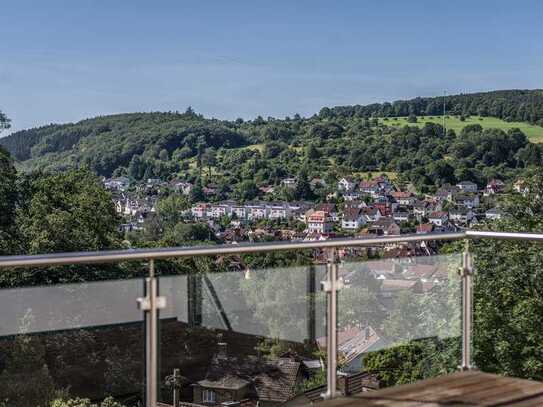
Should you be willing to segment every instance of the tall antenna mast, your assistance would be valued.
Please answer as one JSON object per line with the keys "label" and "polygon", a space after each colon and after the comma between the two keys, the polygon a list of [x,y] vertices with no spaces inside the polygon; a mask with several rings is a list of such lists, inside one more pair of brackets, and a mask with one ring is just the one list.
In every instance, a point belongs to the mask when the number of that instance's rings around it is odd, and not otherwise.
{"label": "tall antenna mast", "polygon": [[444,91],[443,98],[443,119],[444,136],[446,136],[446,121],[445,117],[446,113],[446,91]]}

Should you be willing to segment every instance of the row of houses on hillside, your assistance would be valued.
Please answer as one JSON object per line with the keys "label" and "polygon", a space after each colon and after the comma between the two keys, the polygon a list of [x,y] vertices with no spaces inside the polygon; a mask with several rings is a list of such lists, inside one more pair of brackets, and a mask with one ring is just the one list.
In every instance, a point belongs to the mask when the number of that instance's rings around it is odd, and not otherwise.
{"label": "row of houses on hillside", "polygon": [[305,202],[255,202],[239,203],[232,201],[226,201],[218,203],[199,203],[193,206],[190,211],[193,218],[198,219],[219,219],[223,217],[228,217],[251,221],[264,219],[275,220],[287,219],[300,217],[312,204]]}

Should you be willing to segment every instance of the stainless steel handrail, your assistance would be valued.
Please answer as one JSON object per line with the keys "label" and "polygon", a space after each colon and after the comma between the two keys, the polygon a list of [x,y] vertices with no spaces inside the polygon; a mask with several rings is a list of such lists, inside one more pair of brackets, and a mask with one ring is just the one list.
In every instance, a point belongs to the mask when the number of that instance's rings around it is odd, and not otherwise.
{"label": "stainless steel handrail", "polygon": [[193,247],[182,247],[151,249],[137,249],[110,251],[63,253],[56,254],[21,256],[0,256],[0,268],[20,267],[52,266],[97,263],[107,263],[140,260],[160,259],[182,257],[220,255],[251,253],[325,248],[360,247],[392,243],[426,241],[449,240],[459,240],[466,237],[465,232],[448,233],[414,234],[373,238],[330,239],[325,241],[291,242],[282,242],[247,244],[214,245]]}
{"label": "stainless steel handrail", "polygon": [[469,230],[465,232],[465,237],[471,239],[488,239],[511,240],[538,241],[543,241],[543,233],[535,233],[513,232],[503,232],[487,231]]}

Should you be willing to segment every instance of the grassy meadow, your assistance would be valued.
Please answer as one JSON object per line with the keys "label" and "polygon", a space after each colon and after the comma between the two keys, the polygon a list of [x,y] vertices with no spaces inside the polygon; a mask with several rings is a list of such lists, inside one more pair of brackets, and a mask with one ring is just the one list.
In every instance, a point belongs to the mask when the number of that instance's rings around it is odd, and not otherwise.
{"label": "grassy meadow", "polygon": [[[498,118],[488,117],[472,116],[467,118],[462,122],[458,116],[450,116],[445,119],[446,128],[455,130],[458,134],[466,125],[479,124],[484,128],[499,128],[505,131],[514,128],[518,128],[525,133],[530,140],[535,143],[543,143],[543,127],[541,127],[522,122],[507,122]],[[440,116],[417,116],[417,123],[408,123],[407,117],[403,117],[383,119],[379,119],[381,123],[392,126],[416,125],[422,127],[427,122],[442,124],[444,119]]]}

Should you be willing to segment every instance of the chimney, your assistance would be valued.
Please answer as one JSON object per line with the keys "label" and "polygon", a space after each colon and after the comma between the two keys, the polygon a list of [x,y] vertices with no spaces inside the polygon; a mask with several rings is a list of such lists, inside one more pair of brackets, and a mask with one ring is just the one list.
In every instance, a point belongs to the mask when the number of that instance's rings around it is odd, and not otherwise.
{"label": "chimney", "polygon": [[228,343],[220,341],[222,342],[218,342],[218,349],[216,357],[219,360],[226,360],[228,357],[227,348],[227,344]]}

